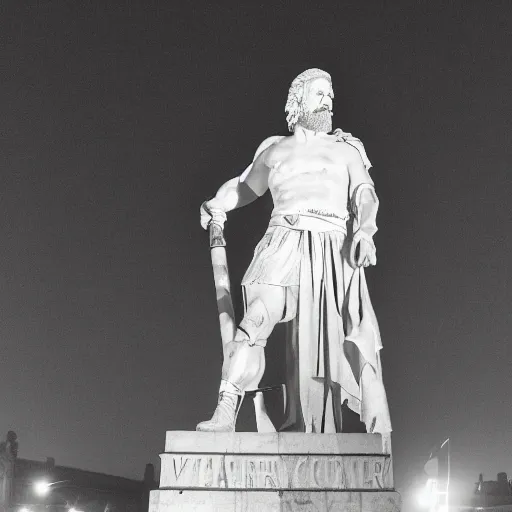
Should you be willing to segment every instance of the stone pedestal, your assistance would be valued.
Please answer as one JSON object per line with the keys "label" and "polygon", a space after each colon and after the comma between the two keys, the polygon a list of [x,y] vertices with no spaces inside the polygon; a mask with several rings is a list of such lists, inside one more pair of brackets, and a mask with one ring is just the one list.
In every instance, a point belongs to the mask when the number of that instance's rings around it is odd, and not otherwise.
{"label": "stone pedestal", "polygon": [[394,491],[391,455],[385,452],[380,435],[371,434],[233,433],[214,433],[171,431],[166,435],[165,452],[161,456],[161,472],[159,489],[151,492],[149,512],[339,512],[400,512],[400,496]]}

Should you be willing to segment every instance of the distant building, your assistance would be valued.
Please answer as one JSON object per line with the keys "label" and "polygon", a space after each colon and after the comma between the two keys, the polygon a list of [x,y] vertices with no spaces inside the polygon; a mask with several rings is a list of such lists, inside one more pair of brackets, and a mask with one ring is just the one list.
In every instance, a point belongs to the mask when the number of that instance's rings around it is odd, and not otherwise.
{"label": "distant building", "polygon": [[[150,490],[157,488],[153,465],[147,464],[143,480],[136,480],[57,465],[52,457],[43,462],[18,458],[18,445],[16,433],[9,431],[6,441],[0,443],[0,512],[67,512],[73,510],[83,512],[147,512]],[[46,496],[38,495],[35,487],[38,482],[45,482],[49,484]]]}
{"label": "distant building", "polygon": [[475,486],[475,491],[472,502],[473,506],[478,507],[497,507],[509,505],[512,510],[512,481],[508,480],[506,472],[500,472],[497,476],[497,480],[493,481],[484,481],[482,473],[479,476],[479,480]]}

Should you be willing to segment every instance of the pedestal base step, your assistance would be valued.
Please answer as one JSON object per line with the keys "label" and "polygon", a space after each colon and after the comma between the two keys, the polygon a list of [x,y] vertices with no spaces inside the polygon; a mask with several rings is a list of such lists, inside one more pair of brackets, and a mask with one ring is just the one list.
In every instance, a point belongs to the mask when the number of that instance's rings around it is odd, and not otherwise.
{"label": "pedestal base step", "polygon": [[401,499],[399,493],[392,491],[359,492],[345,491],[223,491],[157,490],[151,492],[149,512],[400,512]]}

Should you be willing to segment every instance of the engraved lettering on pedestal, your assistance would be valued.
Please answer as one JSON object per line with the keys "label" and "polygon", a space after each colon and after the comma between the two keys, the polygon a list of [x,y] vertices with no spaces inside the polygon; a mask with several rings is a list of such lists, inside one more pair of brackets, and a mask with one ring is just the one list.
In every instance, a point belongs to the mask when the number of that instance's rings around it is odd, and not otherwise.
{"label": "engraved lettering on pedestal", "polygon": [[174,469],[176,482],[178,482],[179,479],[183,471],[190,459],[185,457],[180,457],[179,468],[179,472],[178,470],[176,462],[177,462],[177,458],[176,456],[173,460]]}
{"label": "engraved lettering on pedestal", "polygon": [[260,486],[264,488],[276,488],[280,487],[279,482],[279,475],[276,461],[270,460],[268,461],[260,461]]}
{"label": "engraved lettering on pedestal", "polygon": [[226,456],[225,464],[226,472],[227,488],[243,488],[245,483],[245,473],[243,470],[244,466],[241,459]]}
{"label": "engraved lettering on pedestal", "polygon": [[382,463],[377,461],[375,463],[374,475],[375,473],[375,483],[377,488],[381,489],[385,486],[383,484]]}
{"label": "engraved lettering on pedestal", "polygon": [[351,468],[352,469],[350,477],[350,488],[359,488],[363,487],[364,475],[362,472],[362,466],[365,464],[361,464],[361,461],[356,457],[351,457],[352,461]]}
{"label": "engraved lettering on pedestal", "polygon": [[370,461],[364,461],[363,466],[363,488],[371,488],[373,483],[373,473],[371,473],[370,465]]}
{"label": "engraved lettering on pedestal", "polygon": [[313,477],[316,485],[321,488],[329,488],[331,489],[340,488],[340,482],[338,478],[338,466],[335,459],[323,457],[313,461]]}
{"label": "engraved lettering on pedestal", "polygon": [[193,465],[192,471],[187,483],[189,485],[195,485],[199,486],[201,481],[201,458],[195,458]]}
{"label": "engraved lettering on pedestal", "polygon": [[256,486],[257,482],[257,478],[256,467],[255,463],[251,461],[247,463],[246,470],[246,488],[253,488]]}
{"label": "engraved lettering on pedestal", "polygon": [[281,473],[284,481],[282,483],[283,488],[293,488],[295,484],[296,457],[290,456],[281,456],[280,459],[282,465],[282,469]]}
{"label": "engraved lettering on pedestal", "polygon": [[330,489],[334,490],[357,489],[386,489],[391,487],[390,476],[390,458],[377,455],[360,456],[344,455],[330,456],[316,455],[270,455],[254,456],[209,454],[190,456],[176,455],[171,458],[169,479],[165,485],[181,488],[192,487],[222,489]]}
{"label": "engraved lettering on pedestal", "polygon": [[303,467],[307,465],[308,457],[299,457],[295,470],[292,485],[292,487],[299,488],[304,487],[303,482],[305,482],[307,487],[307,477],[303,474],[307,471]]}
{"label": "engraved lettering on pedestal", "polygon": [[340,479],[342,483],[342,489],[350,489],[352,484],[351,479],[351,474],[350,467],[347,465],[351,462],[347,458],[343,457],[338,460],[340,475]]}
{"label": "engraved lettering on pedestal", "polygon": [[323,482],[325,479],[325,475],[321,474],[320,474],[322,470],[326,471],[324,466],[320,467],[321,463],[322,462],[318,459],[313,461],[313,472],[312,470],[313,476],[313,481],[318,487],[322,487]]}
{"label": "engraved lettering on pedestal", "polygon": [[213,462],[211,457],[207,457],[205,462],[203,463],[204,465],[204,469],[203,473],[204,483],[203,485],[206,487],[211,487],[213,484]]}
{"label": "engraved lettering on pedestal", "polygon": [[228,485],[227,476],[225,466],[225,459],[223,455],[220,459],[220,467],[218,468],[217,479],[217,487],[220,488],[226,488]]}
{"label": "engraved lettering on pedestal", "polygon": [[336,461],[337,465],[337,470],[339,477],[339,489],[345,489],[349,487],[345,467],[343,461],[343,459],[339,460],[339,459]]}
{"label": "engraved lettering on pedestal", "polygon": [[392,483],[391,459],[392,458],[387,458],[384,462],[384,466],[382,474],[383,486],[387,488],[391,487]]}
{"label": "engraved lettering on pedestal", "polygon": [[353,459],[352,457],[343,457],[341,460],[341,465],[343,469],[345,486],[344,488],[349,489],[357,488],[360,484],[357,477],[357,472],[358,468],[357,459]]}

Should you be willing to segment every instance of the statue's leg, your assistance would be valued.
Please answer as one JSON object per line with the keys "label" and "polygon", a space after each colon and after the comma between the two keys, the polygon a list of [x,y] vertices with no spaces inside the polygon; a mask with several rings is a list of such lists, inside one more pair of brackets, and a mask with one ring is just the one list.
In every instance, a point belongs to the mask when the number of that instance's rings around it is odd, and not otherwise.
{"label": "statue's leg", "polygon": [[265,369],[265,360],[264,349],[266,342],[274,327],[282,319],[284,309],[286,288],[278,286],[262,284],[254,284],[245,287],[246,311],[237,331],[234,340],[225,346],[224,353],[224,360],[218,405],[211,420],[199,424],[196,430],[205,431],[234,431],[236,418],[245,390],[257,388]]}
{"label": "statue's leg", "polygon": [[245,293],[246,311],[237,331],[233,342],[226,347],[226,351],[222,378],[236,385],[242,390],[253,389],[257,387],[263,375],[265,368],[264,348],[268,338],[275,326],[283,317],[286,288],[279,286],[260,284],[245,286]]}

